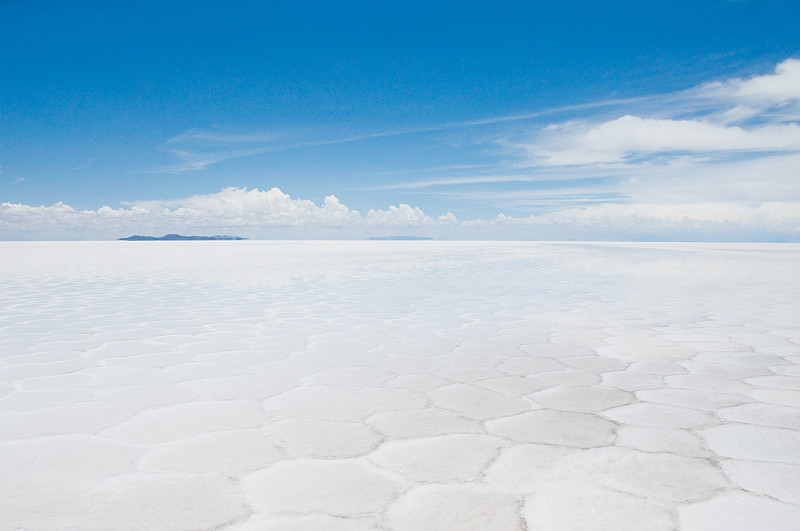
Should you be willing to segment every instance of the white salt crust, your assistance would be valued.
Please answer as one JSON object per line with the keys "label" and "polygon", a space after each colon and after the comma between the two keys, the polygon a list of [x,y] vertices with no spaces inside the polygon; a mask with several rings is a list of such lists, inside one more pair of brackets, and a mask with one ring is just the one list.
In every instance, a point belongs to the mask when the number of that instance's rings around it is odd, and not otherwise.
{"label": "white salt crust", "polygon": [[311,530],[673,530],[792,530],[800,519],[800,297],[798,245],[475,242],[244,242],[0,242],[0,530],[124,529]]}

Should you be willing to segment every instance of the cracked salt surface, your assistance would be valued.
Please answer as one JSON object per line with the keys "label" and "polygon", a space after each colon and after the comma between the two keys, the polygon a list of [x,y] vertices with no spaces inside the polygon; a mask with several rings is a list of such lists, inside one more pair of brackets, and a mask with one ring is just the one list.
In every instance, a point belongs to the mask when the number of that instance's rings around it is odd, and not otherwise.
{"label": "cracked salt surface", "polygon": [[0,243],[0,530],[124,529],[311,530],[567,530],[580,529],[791,530],[800,522],[800,257],[799,245],[691,244],[588,244],[497,242],[74,242]]}

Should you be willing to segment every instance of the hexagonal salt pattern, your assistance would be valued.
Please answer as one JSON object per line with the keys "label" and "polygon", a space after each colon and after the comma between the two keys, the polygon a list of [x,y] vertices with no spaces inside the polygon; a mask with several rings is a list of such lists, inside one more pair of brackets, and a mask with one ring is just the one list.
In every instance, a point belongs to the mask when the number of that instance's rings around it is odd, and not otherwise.
{"label": "hexagonal salt pattern", "polygon": [[313,531],[422,530],[794,530],[800,520],[800,245],[522,243],[518,242],[245,242],[149,242],[0,243],[0,529],[185,529]]}

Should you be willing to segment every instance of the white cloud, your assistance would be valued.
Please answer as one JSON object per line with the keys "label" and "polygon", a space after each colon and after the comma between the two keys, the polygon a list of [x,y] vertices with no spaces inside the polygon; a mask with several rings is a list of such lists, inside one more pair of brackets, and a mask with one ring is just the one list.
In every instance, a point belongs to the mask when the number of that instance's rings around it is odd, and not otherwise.
{"label": "white cloud", "polygon": [[798,169],[800,165],[800,153],[782,153],[753,158],[741,157],[723,161],[707,161],[677,160],[667,164],[628,168],[626,174],[636,177],[617,182],[617,190],[627,195],[630,200],[638,202],[670,202],[676,204],[698,202],[721,202],[754,203],[781,201],[800,201],[800,187],[798,183]]}
{"label": "white cloud", "polygon": [[529,218],[508,218],[510,223],[554,226],[563,223],[573,227],[587,227],[594,222],[598,234],[603,231],[636,234],[648,227],[662,234],[671,225],[678,234],[714,233],[719,237],[737,232],[751,238],[760,231],[797,235],[798,217],[791,209],[800,205],[800,59],[789,59],[779,64],[773,73],[745,79],[734,79],[703,85],[694,89],[647,101],[647,107],[595,118],[588,116],[543,126],[530,140],[506,145],[518,155],[519,167],[528,170],[532,182],[550,180],[544,190],[533,184],[526,190],[488,191],[482,199],[504,208],[546,210],[550,213]]}
{"label": "white cloud", "polygon": [[542,215],[519,217],[500,215],[492,220],[474,220],[464,224],[474,230],[494,238],[501,234],[512,234],[519,238],[569,240],[596,240],[693,241],[701,240],[726,241],[800,241],[800,202],[771,202],[752,205],[737,203],[697,203],[679,204],[659,203],[601,204],[578,208],[570,208]]}
{"label": "white cloud", "polygon": [[504,174],[502,175],[491,175],[469,176],[418,181],[407,182],[375,186],[366,188],[363,190],[391,190],[414,189],[443,186],[455,186],[467,184],[486,184],[516,182],[528,182],[534,180],[530,175],[522,175]]}
{"label": "white cloud", "polygon": [[739,153],[800,152],[800,59],[787,59],[776,66],[774,73],[743,79],[732,79],[710,83],[683,92],[665,96],[649,102],[649,112],[641,109],[634,113],[621,113],[616,117],[595,122],[588,118],[551,124],[541,129],[533,141],[515,145],[527,154],[530,166],[546,167],[630,163],[637,163],[657,157],[662,160],[684,155],[705,156],[712,160]]}
{"label": "white cloud", "polygon": [[659,203],[617,204],[596,205],[578,209],[569,209],[552,214],[549,218],[558,223],[576,223],[584,225],[600,223],[605,223],[619,227],[629,224],[659,224],[667,226],[682,223],[738,224],[742,226],[755,225],[762,227],[779,225],[785,230],[800,231],[800,203],[772,202],[752,205],[730,203],[693,203],[681,204]]}
{"label": "white cloud", "polygon": [[702,87],[704,91],[715,97],[726,97],[744,101],[761,106],[787,103],[800,101],[800,59],[787,59],[776,66],[774,74],[759,76],[744,80],[736,79],[708,84]]}
{"label": "white cloud", "polygon": [[411,226],[425,225],[433,223],[433,220],[417,207],[412,207],[406,204],[401,204],[398,206],[391,206],[386,210],[370,210],[367,214],[365,220],[367,224],[374,225],[388,225]]}
{"label": "white cloud", "polygon": [[403,204],[382,210],[371,210],[364,216],[342,204],[333,196],[328,196],[320,206],[309,200],[293,198],[276,188],[266,191],[242,188],[228,188],[214,194],[199,195],[179,200],[139,202],[117,210],[104,206],[96,210],[78,210],[60,202],[48,207],[6,203],[0,204],[0,235],[6,239],[108,239],[136,233],[161,235],[168,232],[189,233],[231,233],[251,237],[314,237],[359,238],[401,229],[406,233],[444,238],[469,239],[687,239],[751,240],[768,239],[800,240],[800,201],[748,203],[739,201],[685,203],[641,202],[629,204],[599,204],[573,208],[562,208],[546,214],[516,217],[501,214],[493,219],[458,220],[450,211],[434,219],[417,207]]}
{"label": "white cloud", "polygon": [[699,120],[685,120],[653,119],[627,115],[590,127],[569,127],[549,130],[552,136],[545,143],[530,145],[528,149],[535,161],[545,166],[578,165],[624,162],[630,158],[672,153],[755,152],[800,151],[800,127],[796,124],[770,125],[748,129],[736,126],[719,125]]}
{"label": "white cloud", "polygon": [[433,224],[434,220],[418,208],[403,204],[382,210],[371,210],[364,216],[344,205],[333,195],[327,196],[320,206],[310,200],[293,198],[276,188],[265,191],[245,188],[227,188],[216,193],[166,201],[159,200],[130,203],[124,208],[114,209],[104,205],[96,210],[78,210],[60,202],[50,206],[36,206],[8,203],[0,203],[0,236],[45,234],[83,236],[118,237],[137,231],[197,232],[207,230],[220,230],[254,232],[272,228],[330,229],[343,231],[349,229],[364,231],[386,227],[413,227]]}
{"label": "white cloud", "polygon": [[144,201],[133,203],[133,207],[143,208],[153,213],[154,217],[164,219],[180,219],[194,226],[210,226],[214,225],[233,226],[292,225],[345,225],[352,221],[360,219],[360,214],[341,204],[335,196],[327,196],[322,205],[318,206],[310,200],[294,199],[277,188],[264,191],[253,189],[231,187],[214,194],[198,195],[187,198],[169,201]]}

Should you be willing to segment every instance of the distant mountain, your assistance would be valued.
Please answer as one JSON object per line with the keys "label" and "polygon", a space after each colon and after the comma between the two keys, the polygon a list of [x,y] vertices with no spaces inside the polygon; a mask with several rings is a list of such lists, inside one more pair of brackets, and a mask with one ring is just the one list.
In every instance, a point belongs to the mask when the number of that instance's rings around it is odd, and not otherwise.
{"label": "distant mountain", "polygon": [[204,241],[211,240],[246,240],[246,238],[235,236],[220,235],[210,236],[185,236],[177,234],[167,234],[167,235],[160,237],[135,235],[124,238],[119,238],[119,240],[130,241],[196,241],[200,240]]}
{"label": "distant mountain", "polygon": [[378,237],[374,237],[366,238],[369,240],[434,240],[430,237],[408,236],[380,236]]}

